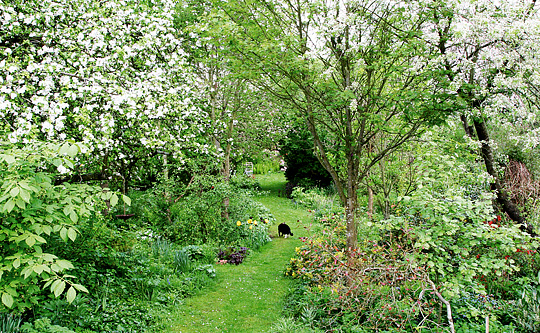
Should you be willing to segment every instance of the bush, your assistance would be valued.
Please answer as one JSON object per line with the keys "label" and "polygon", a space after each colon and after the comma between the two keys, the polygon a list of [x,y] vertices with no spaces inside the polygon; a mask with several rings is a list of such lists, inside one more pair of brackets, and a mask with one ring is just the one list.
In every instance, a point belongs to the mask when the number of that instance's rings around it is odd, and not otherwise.
{"label": "bush", "polygon": [[287,168],[285,172],[286,179],[295,186],[299,184],[310,187],[315,186],[322,187],[326,187],[330,185],[332,181],[331,177],[317,159],[313,152],[313,143],[309,131],[303,126],[295,126],[288,132],[286,137],[280,141],[280,152],[285,162]]}

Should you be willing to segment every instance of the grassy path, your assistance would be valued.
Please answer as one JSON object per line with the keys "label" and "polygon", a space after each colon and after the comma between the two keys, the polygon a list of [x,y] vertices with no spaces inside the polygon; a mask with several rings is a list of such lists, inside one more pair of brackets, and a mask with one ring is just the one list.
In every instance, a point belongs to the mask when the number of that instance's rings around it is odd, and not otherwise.
{"label": "grassy path", "polygon": [[[271,327],[280,317],[283,299],[288,289],[290,281],[283,277],[283,270],[286,264],[294,254],[295,247],[300,246],[301,242],[298,237],[308,235],[307,227],[308,216],[305,210],[295,208],[288,199],[277,197],[277,191],[284,187],[285,181],[282,174],[272,174],[257,177],[264,190],[270,191],[269,195],[256,198],[262,203],[269,208],[278,221],[269,230],[274,240],[267,244],[258,252],[253,253],[240,266],[226,265],[216,267],[217,275],[216,283],[207,288],[198,295],[185,300],[184,304],[178,307],[176,312],[171,314],[169,329],[165,332],[233,332],[237,333],[246,332],[268,332]],[[286,239],[277,237],[277,224],[285,222],[291,227],[294,237]]]}

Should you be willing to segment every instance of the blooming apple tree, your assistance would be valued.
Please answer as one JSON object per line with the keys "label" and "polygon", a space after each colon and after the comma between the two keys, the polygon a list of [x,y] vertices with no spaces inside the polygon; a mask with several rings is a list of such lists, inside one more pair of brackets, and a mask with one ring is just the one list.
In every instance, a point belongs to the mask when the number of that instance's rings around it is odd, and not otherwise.
{"label": "blooming apple tree", "polygon": [[[434,22],[423,37],[438,48],[440,66],[445,70],[450,89],[458,96],[463,110],[461,117],[466,133],[471,137],[476,130],[476,135],[481,144],[481,150],[488,173],[493,177],[498,201],[509,216],[518,223],[526,225],[525,229],[532,233],[532,226],[526,222],[516,206],[508,197],[499,177],[493,154],[494,143],[490,140],[488,125],[505,131],[512,141],[529,151],[540,144],[540,134],[535,124],[538,114],[538,52],[540,25],[539,15],[534,1],[515,1],[426,1],[422,5],[433,9]],[[468,124],[472,119],[473,127]]]}
{"label": "blooming apple tree", "polygon": [[0,118],[6,121],[3,130],[12,142],[28,142],[35,139],[50,140],[72,139],[83,142],[93,154],[80,172],[120,170],[133,166],[140,160],[156,153],[158,149],[172,152],[181,160],[184,148],[206,154],[209,150],[201,134],[206,130],[204,115],[194,102],[199,93],[191,84],[192,78],[185,66],[184,53],[173,26],[174,1],[148,2],[148,6],[136,1],[16,1],[0,7],[1,32],[0,49]]}

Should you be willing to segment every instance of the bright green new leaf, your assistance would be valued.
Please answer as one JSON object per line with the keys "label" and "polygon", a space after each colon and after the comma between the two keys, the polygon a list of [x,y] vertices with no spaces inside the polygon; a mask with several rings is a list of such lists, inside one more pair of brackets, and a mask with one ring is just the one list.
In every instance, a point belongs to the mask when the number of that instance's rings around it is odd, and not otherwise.
{"label": "bright green new leaf", "polygon": [[15,205],[15,201],[13,199],[9,199],[4,205],[3,210],[8,212],[9,214],[12,211]]}
{"label": "bright green new leaf", "polygon": [[86,287],[82,286],[84,285],[76,284],[71,285],[78,290],[84,292],[88,293],[89,292]]}
{"label": "bright green new leaf", "polygon": [[11,308],[13,305],[13,301],[14,301],[12,296],[6,293],[3,293],[2,296],[2,302],[6,307]]}
{"label": "bright green new leaf", "polygon": [[66,284],[65,282],[60,280],[61,281],[57,284],[55,285],[53,282],[54,288],[54,290],[53,290],[55,297],[57,297],[64,291]]}
{"label": "bright green new leaf", "polygon": [[70,261],[66,260],[57,260],[56,263],[61,267],[64,269],[70,269],[74,268],[73,264]]}
{"label": "bright green new leaf", "polygon": [[115,194],[114,194],[111,196],[110,203],[112,206],[116,206],[116,203],[117,205],[119,199],[117,195]]}
{"label": "bright green new leaf", "polygon": [[60,236],[62,240],[67,241],[67,229],[65,227],[61,227],[63,228],[60,231]]}
{"label": "bright green new leaf", "polygon": [[131,200],[128,196],[124,195],[122,195],[123,202],[127,204],[129,207],[131,204]]}
{"label": "bright green new leaf", "polygon": [[66,300],[69,302],[67,303],[72,303],[76,296],[76,292],[74,288],[71,286],[68,290],[66,296]]}
{"label": "bright green new leaf", "polygon": [[10,194],[12,197],[16,197],[19,193],[19,187],[15,187],[11,189]]}
{"label": "bright green new leaf", "polygon": [[68,235],[69,239],[72,239],[70,240],[75,241],[76,237],[77,237],[77,233],[75,229],[71,228],[69,228],[68,231]]}
{"label": "bright green new leaf", "polygon": [[72,211],[69,216],[71,220],[75,223],[77,223],[78,219],[78,216],[75,211]]}

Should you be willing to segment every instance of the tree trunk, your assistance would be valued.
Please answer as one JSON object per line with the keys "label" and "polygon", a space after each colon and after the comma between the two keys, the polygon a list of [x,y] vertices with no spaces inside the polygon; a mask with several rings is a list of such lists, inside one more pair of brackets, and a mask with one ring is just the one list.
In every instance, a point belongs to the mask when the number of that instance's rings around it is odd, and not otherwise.
{"label": "tree trunk", "polygon": [[497,201],[501,206],[504,212],[514,221],[520,225],[520,229],[528,233],[532,236],[536,236],[532,225],[526,222],[520,212],[518,207],[511,201],[506,191],[500,181],[494,166],[493,154],[489,142],[489,136],[485,122],[477,119],[473,120],[478,138],[482,144],[481,153],[484,160],[487,172],[493,177],[494,181],[492,188],[496,191]]}
{"label": "tree trunk", "polygon": [[373,215],[373,208],[374,196],[372,188],[368,185],[367,190],[368,188],[368,209],[367,213],[369,218],[372,219]]}

